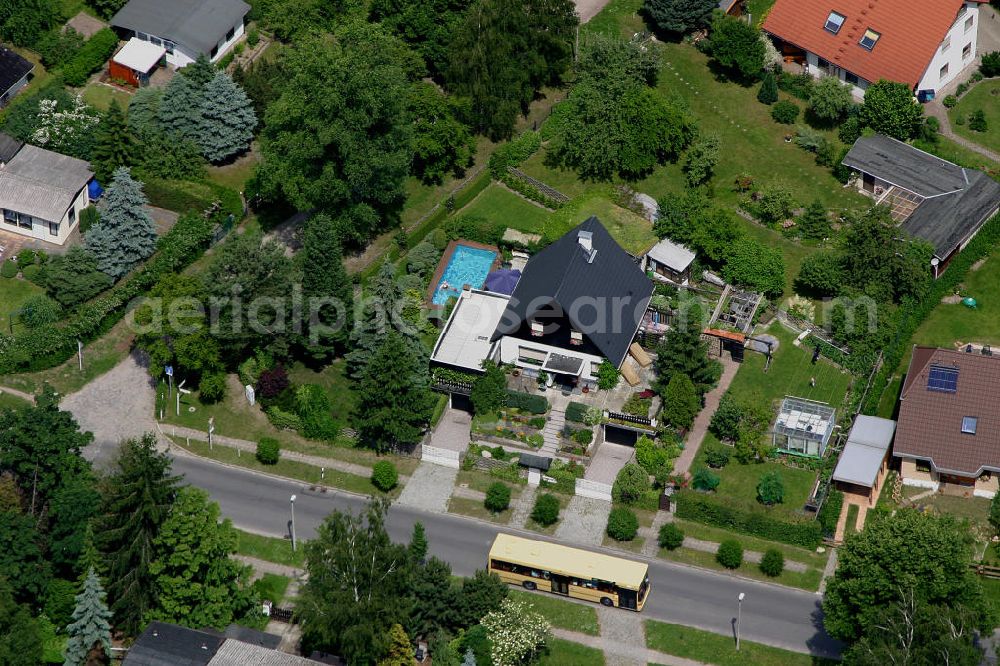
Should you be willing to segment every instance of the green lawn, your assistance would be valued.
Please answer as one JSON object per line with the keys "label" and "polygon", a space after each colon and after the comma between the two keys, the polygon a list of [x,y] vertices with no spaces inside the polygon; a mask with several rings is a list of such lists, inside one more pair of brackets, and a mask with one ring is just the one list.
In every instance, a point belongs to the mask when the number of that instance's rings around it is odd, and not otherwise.
{"label": "green lawn", "polygon": [[238,538],[236,551],[238,554],[270,562],[297,567],[303,566],[305,562],[305,555],[302,542],[297,543],[297,549],[293,552],[290,539],[279,538],[260,535],[237,529],[236,531]]}
{"label": "green lawn", "polygon": [[[734,573],[741,576],[758,580],[777,583],[813,592],[818,589],[823,573],[822,569],[810,568],[803,572],[785,569],[778,577],[774,578],[767,576],[761,572],[758,564],[744,561],[738,569],[734,570],[727,569],[717,562],[715,554],[708,552],[681,547],[671,551],[662,548],[659,553],[659,557],[671,561],[726,573]],[[746,537],[730,533],[727,538],[735,538],[747,549]]]}
{"label": "green lawn", "polygon": [[486,509],[483,500],[461,497],[450,497],[446,510],[450,513],[467,516],[494,523],[504,525],[508,524],[513,514],[512,507],[521,490],[511,487],[511,506],[499,513],[495,513]]}
{"label": "green lawn", "polygon": [[462,215],[476,216],[492,221],[500,222],[509,227],[532,233],[544,233],[550,213],[545,209],[526,200],[497,183],[492,183],[467,206],[461,211]]}
{"label": "green lawn", "polygon": [[247,180],[251,177],[259,161],[259,157],[256,151],[255,143],[249,152],[229,164],[218,166],[208,166],[208,178],[213,182],[233,189],[240,192],[245,190]]}
{"label": "green lawn", "polygon": [[850,534],[856,532],[857,520],[859,512],[859,507],[855,504],[849,504],[847,512],[845,526],[845,534]]}
{"label": "green lawn", "polygon": [[600,634],[596,610],[592,605],[566,600],[552,594],[540,592],[534,593],[518,590],[511,590],[511,594],[514,598],[528,602],[555,627],[595,636]]}
{"label": "green lawn", "polygon": [[314,384],[322,387],[330,401],[335,417],[340,423],[350,423],[352,414],[356,404],[356,396],[353,390],[354,386],[352,381],[347,374],[346,363],[343,359],[338,359],[319,371],[306,367],[300,362],[295,363],[288,371],[289,378],[294,385]]}
{"label": "green lawn", "polygon": [[257,583],[258,590],[262,599],[270,600],[273,604],[278,605],[282,602],[291,579],[285,576],[271,573],[264,573]]}
{"label": "green lawn", "polygon": [[[825,568],[830,553],[816,553],[815,551],[777,542],[769,541],[752,536],[740,534],[736,536],[745,549],[763,552],[769,549],[779,550],[785,557],[787,561],[796,561],[820,569]],[[682,530],[686,536],[708,541],[720,542],[726,539],[734,537],[734,533],[723,529],[685,520],[675,519],[674,524]]]}
{"label": "green lawn", "polygon": [[[971,309],[959,303],[939,303],[914,334],[913,340],[914,344],[955,348],[961,343],[973,342],[1000,345],[1000,253],[993,253],[981,267],[968,273],[960,289],[960,296],[971,296],[977,300],[977,309]],[[1000,121],[998,121],[998,132],[1000,132]]]}
{"label": "green lawn", "polygon": [[645,622],[647,647],[672,655],[709,663],[719,666],[743,666],[750,663],[756,666],[809,666],[814,662],[809,655],[784,650],[741,639],[741,650],[736,652],[734,639],[730,637],[679,625],[648,620]]}
{"label": "green lawn", "polygon": [[935,143],[929,143],[918,139],[913,141],[913,145],[920,149],[933,154],[946,160],[965,167],[989,171],[1000,169],[1000,164],[977,152],[971,150],[942,135],[938,135]]}
{"label": "green lawn", "polygon": [[28,402],[16,396],[0,391],[0,410],[9,409],[19,409],[30,405]]}
{"label": "green lawn", "polygon": [[[0,332],[7,334],[11,332],[10,323],[10,315],[22,307],[31,297],[45,293],[44,289],[24,279],[16,278],[6,278],[0,277]],[[18,333],[22,332],[27,328],[15,318],[13,332]]]}
{"label": "green lawn", "polygon": [[86,103],[95,108],[102,111],[107,111],[113,101],[117,100],[119,105],[123,110],[127,108],[132,96],[131,94],[101,83],[92,83],[84,88],[83,93],[83,99]]}
{"label": "green lawn", "polygon": [[597,649],[562,639],[556,638],[550,638],[547,642],[547,647],[545,652],[535,663],[539,666],[603,666],[605,662],[603,651]]}
{"label": "green lawn", "polygon": [[[978,83],[961,98],[956,106],[948,112],[952,128],[956,134],[996,152],[1000,152],[1000,80],[990,80]],[[987,132],[975,132],[970,129],[968,120],[972,113],[979,110],[984,110],[988,125]],[[962,125],[957,125],[956,120],[962,116],[966,122]]]}
{"label": "green lawn", "polygon": [[749,0],[747,4],[747,11],[752,17],[753,22],[759,27],[768,13],[775,2],[775,0]]}
{"label": "green lawn", "polygon": [[[372,483],[369,476],[364,477],[334,469],[327,468],[323,474],[322,482],[320,467],[282,457],[275,465],[265,465],[259,462],[253,454],[226,446],[214,446],[210,448],[207,442],[192,440],[188,441],[182,437],[170,437],[174,442],[183,448],[200,456],[254,470],[296,479],[313,484],[320,484],[363,495],[384,495]],[[401,483],[386,495],[390,497],[397,497],[403,488]]]}
{"label": "green lawn", "polygon": [[[808,339],[799,348],[793,345],[796,335],[778,322],[774,322],[765,330],[755,332],[758,336],[764,333],[777,337],[780,343],[774,354],[770,367],[765,374],[766,355],[748,351],[729,389],[736,396],[760,395],[774,405],[775,413],[783,397],[787,395],[825,402],[839,409],[843,404],[852,376],[821,357],[815,365],[811,362],[813,351]],[[811,386],[811,378],[815,378],[815,386]]]}

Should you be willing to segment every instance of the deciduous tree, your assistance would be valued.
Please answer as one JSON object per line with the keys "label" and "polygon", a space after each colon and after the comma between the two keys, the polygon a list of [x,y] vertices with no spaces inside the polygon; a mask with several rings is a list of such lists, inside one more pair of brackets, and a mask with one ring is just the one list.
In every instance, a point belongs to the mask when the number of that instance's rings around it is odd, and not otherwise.
{"label": "deciduous tree", "polygon": [[551,627],[548,621],[528,603],[511,599],[505,599],[499,609],[486,614],[482,620],[482,624],[489,633],[492,645],[491,655],[494,665],[529,663],[543,648],[551,633]]}
{"label": "deciduous tree", "polygon": [[413,173],[429,184],[439,184],[449,175],[460,176],[471,163],[476,149],[476,143],[468,127],[457,119],[454,103],[447,98],[431,83],[419,82],[410,85],[407,103],[407,109],[413,124]]}
{"label": "deciduous tree", "polygon": [[483,364],[484,373],[475,379],[470,398],[476,413],[481,414],[495,413],[506,404],[507,388],[506,373],[494,361],[485,360]]}
{"label": "deciduous tree", "polygon": [[865,93],[859,116],[861,124],[872,129],[876,132],[904,141],[913,137],[921,122],[923,111],[914,98],[910,85],[883,79],[868,86]]}
{"label": "deciduous tree", "polygon": [[713,22],[711,32],[711,55],[718,63],[732,72],[741,80],[753,80],[762,72],[765,62],[765,48],[760,38],[760,32],[753,26],[740,19],[726,15],[719,17]]}
{"label": "deciduous tree", "polygon": [[785,268],[783,256],[780,249],[769,247],[754,238],[745,235],[735,243],[725,260],[723,275],[727,281],[771,296],[781,295],[785,288]]}
{"label": "deciduous tree", "polygon": [[854,104],[850,86],[841,83],[837,77],[827,76],[822,78],[812,87],[809,97],[809,109],[815,117],[821,120],[833,123],[842,119]]}
{"label": "deciduous tree", "polygon": [[113,180],[106,190],[101,211],[100,221],[89,230],[85,239],[85,248],[94,255],[99,269],[115,280],[120,279],[145,258],[149,257],[155,249],[156,235],[154,224],[146,209],[149,202],[142,188],[142,183],[133,179],[129,167],[119,167],[114,172]]}
{"label": "deciduous tree", "polygon": [[43,661],[43,647],[38,625],[27,606],[16,603],[7,580],[0,576],[0,663],[10,666],[36,666]]}
{"label": "deciduous tree", "polygon": [[685,155],[682,169],[685,175],[686,182],[689,188],[695,188],[711,180],[716,165],[719,157],[720,140],[717,135],[708,135],[702,137],[693,144]]}
{"label": "deciduous tree", "polygon": [[435,76],[439,76],[447,69],[449,61],[449,46],[462,21],[463,15],[470,4],[470,0],[373,0],[370,10],[372,18],[381,22],[389,28],[422,56],[430,73]]}

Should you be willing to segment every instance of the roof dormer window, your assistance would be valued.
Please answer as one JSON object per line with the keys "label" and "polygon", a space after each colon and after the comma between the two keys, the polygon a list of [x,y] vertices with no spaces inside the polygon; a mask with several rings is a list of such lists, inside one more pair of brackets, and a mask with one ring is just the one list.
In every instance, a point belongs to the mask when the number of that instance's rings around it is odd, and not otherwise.
{"label": "roof dormer window", "polygon": [[838,34],[846,19],[846,17],[834,11],[831,11],[825,23],[825,29],[833,34]]}
{"label": "roof dormer window", "polygon": [[869,28],[864,33],[859,43],[862,47],[870,51],[873,49],[880,37],[881,34]]}

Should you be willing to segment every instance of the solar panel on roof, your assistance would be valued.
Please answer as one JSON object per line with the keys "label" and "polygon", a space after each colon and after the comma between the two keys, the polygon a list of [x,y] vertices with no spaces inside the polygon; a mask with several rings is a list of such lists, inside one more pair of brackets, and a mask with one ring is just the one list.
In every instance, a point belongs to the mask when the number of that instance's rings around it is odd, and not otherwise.
{"label": "solar panel on roof", "polygon": [[928,390],[953,393],[957,392],[958,369],[953,367],[947,367],[932,365],[930,369],[928,380]]}

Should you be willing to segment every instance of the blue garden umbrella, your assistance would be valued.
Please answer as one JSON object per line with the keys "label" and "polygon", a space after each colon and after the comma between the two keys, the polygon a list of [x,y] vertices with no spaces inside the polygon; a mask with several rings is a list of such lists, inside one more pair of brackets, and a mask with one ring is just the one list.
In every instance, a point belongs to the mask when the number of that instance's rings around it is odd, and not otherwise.
{"label": "blue garden umbrella", "polygon": [[509,295],[512,294],[521,276],[521,271],[514,269],[501,269],[491,273],[486,277],[485,284],[485,288],[489,291],[496,293]]}

